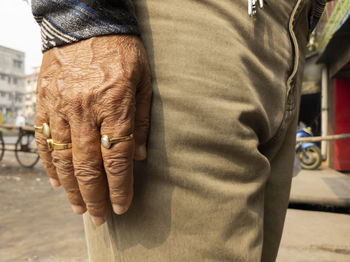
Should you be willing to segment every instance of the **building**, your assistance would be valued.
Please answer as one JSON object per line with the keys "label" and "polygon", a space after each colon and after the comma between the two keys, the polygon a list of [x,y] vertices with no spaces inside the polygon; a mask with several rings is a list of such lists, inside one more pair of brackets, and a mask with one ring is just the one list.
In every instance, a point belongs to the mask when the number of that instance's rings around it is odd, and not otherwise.
{"label": "building", "polygon": [[[303,84],[303,94],[301,104],[301,113],[299,119],[303,120],[308,125],[313,127],[314,134],[323,136],[332,135],[345,135],[350,134],[350,29],[350,1],[346,0],[328,0],[327,6],[319,24],[313,34],[310,49],[305,68],[305,80]],[[340,171],[350,171],[350,139],[342,139],[344,140],[324,141],[320,143],[323,158],[329,167],[333,168]]]}
{"label": "building", "polygon": [[34,67],[31,74],[26,75],[25,87],[26,91],[24,105],[23,114],[26,119],[27,124],[33,124],[34,120],[34,116],[36,107],[36,91],[37,81],[40,69],[40,67]]}
{"label": "building", "polygon": [[21,113],[23,105],[25,92],[25,72],[24,68],[25,56],[24,52],[16,50],[2,46],[0,46],[0,122],[13,123],[17,114]]}

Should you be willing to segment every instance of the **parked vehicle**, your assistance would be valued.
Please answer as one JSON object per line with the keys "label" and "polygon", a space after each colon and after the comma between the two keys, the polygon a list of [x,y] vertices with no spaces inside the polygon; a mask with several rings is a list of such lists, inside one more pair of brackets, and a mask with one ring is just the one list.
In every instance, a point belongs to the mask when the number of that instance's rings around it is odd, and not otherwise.
{"label": "parked vehicle", "polygon": [[0,162],[4,155],[5,151],[13,151],[18,162],[22,166],[27,168],[31,168],[35,166],[39,160],[39,156],[35,141],[35,132],[33,126],[18,126],[6,124],[0,124],[0,129],[8,130],[18,130],[18,136],[15,140],[15,143],[6,143],[3,134],[1,130],[0,131]]}
{"label": "parked vehicle", "polygon": [[[303,169],[307,169],[312,170],[317,169],[321,164],[322,160],[321,153],[319,148],[315,143],[309,142],[304,143],[300,142],[297,142],[296,147],[296,153],[300,161],[300,165]],[[305,128],[297,129],[297,138],[302,137],[312,137],[313,135],[310,127]]]}

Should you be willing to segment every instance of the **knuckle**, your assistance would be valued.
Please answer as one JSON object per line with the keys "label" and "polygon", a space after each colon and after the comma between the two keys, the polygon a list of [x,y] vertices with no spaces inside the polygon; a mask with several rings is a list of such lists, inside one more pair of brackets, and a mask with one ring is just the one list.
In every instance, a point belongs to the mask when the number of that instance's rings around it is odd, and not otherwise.
{"label": "knuckle", "polygon": [[56,168],[55,167],[52,163],[52,162],[45,159],[41,158],[43,163],[43,165],[49,176],[53,173],[57,172],[56,171]]}
{"label": "knuckle", "polygon": [[127,174],[130,169],[131,165],[131,159],[127,156],[121,156],[117,157],[114,157],[106,159],[105,159],[104,163],[107,174],[108,173],[113,176],[123,176]]}
{"label": "knuckle", "polygon": [[73,187],[71,188],[66,188],[65,190],[67,194],[72,196],[79,195],[80,197],[80,191],[77,187]]}
{"label": "knuckle", "polygon": [[38,149],[42,151],[43,149],[47,149],[47,143],[46,139],[45,139],[42,137],[36,134],[35,140],[36,142],[36,146],[37,144]]}
{"label": "knuckle", "polygon": [[98,113],[98,118],[104,121],[109,122],[121,124],[132,119],[133,115],[135,114],[136,108],[133,94],[125,92],[124,94],[120,94],[116,97],[108,97],[103,100],[103,106],[99,106],[97,109]]}
{"label": "knuckle", "polygon": [[86,206],[89,211],[90,214],[92,215],[99,216],[103,216],[105,212],[106,206],[106,199],[102,199],[100,200],[93,200],[95,201],[88,200],[90,201],[85,200]]}
{"label": "knuckle", "polygon": [[136,131],[140,129],[145,130],[143,129],[148,129],[149,127],[149,119],[147,118],[143,118],[145,119],[137,119],[135,126],[136,130]]}
{"label": "knuckle", "polygon": [[62,108],[66,108],[67,116],[70,119],[74,119],[74,117],[79,116],[79,117],[83,115],[85,110],[85,107],[83,106],[82,95],[76,96],[77,95],[73,95],[69,98],[71,99],[66,99],[66,102],[64,107]]}
{"label": "knuckle", "polygon": [[153,92],[152,85],[152,81],[151,76],[148,72],[146,73],[145,73],[141,82],[140,82],[138,86],[137,93],[136,95],[139,97],[145,98],[148,100],[151,96]]}
{"label": "knuckle", "polygon": [[102,174],[103,170],[101,166],[95,163],[90,163],[89,165],[89,161],[76,161],[74,164],[74,169],[75,175],[80,183],[83,185],[95,185],[100,183],[103,178]]}
{"label": "knuckle", "polygon": [[35,117],[34,121],[35,125],[39,126],[42,125],[43,122],[46,122],[47,118],[47,116],[45,112],[42,107],[43,106],[39,104],[39,105],[37,104],[36,108]]}
{"label": "knuckle", "polygon": [[73,174],[74,170],[71,158],[61,157],[56,154],[51,155],[53,156],[52,161],[53,163],[56,167],[57,171],[63,175],[69,175]]}
{"label": "knuckle", "polygon": [[130,190],[127,189],[129,188],[123,187],[115,187],[110,189],[110,197],[114,199],[117,198],[121,199],[122,198],[128,198],[130,194]]}

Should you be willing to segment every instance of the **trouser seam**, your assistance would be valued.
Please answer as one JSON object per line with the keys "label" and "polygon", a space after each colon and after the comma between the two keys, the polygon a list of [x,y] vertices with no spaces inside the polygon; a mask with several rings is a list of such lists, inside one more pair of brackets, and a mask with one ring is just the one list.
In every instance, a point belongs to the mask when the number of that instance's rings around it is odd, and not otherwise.
{"label": "trouser seam", "polygon": [[292,119],[294,114],[296,110],[296,98],[297,94],[296,89],[296,76],[298,71],[299,65],[299,47],[297,39],[294,30],[295,23],[299,14],[303,8],[305,1],[301,0],[297,0],[291,13],[288,25],[288,31],[292,48],[293,66],[289,75],[286,81],[287,89],[285,99],[285,107],[280,125],[272,138],[267,142],[268,144],[272,143],[272,144],[279,140],[279,139],[288,125],[289,121]]}

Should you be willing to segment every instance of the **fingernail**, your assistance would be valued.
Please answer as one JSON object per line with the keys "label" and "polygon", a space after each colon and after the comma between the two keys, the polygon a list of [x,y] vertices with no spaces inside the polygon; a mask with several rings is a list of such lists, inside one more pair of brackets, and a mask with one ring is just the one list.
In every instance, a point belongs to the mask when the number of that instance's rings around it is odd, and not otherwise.
{"label": "fingernail", "polygon": [[93,221],[96,226],[101,226],[106,221],[105,218],[101,217],[99,217],[91,216],[92,221]]}
{"label": "fingernail", "polygon": [[115,204],[111,205],[113,206],[113,209],[115,213],[120,215],[124,213],[128,210],[128,207]]}
{"label": "fingernail", "polygon": [[137,145],[135,148],[134,159],[137,160],[142,160],[146,159],[147,155],[146,145]]}
{"label": "fingernail", "polygon": [[78,205],[72,205],[72,210],[73,208],[74,213],[79,214],[79,215],[82,214],[86,212],[86,207]]}
{"label": "fingernail", "polygon": [[61,185],[59,181],[56,179],[50,178],[50,182],[53,188],[54,187],[59,187]]}

